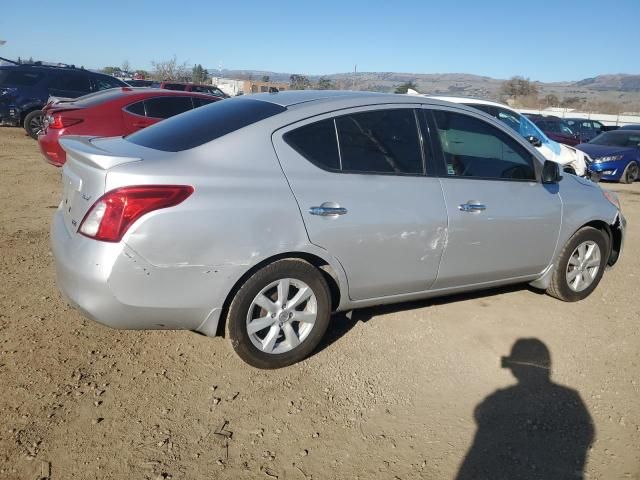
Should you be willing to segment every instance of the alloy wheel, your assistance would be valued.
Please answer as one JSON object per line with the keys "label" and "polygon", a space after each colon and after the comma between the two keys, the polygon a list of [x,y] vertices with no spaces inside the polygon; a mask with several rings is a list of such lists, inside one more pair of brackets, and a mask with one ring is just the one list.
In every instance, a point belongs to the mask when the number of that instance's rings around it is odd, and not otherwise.
{"label": "alloy wheel", "polygon": [[248,311],[246,321],[247,332],[253,345],[261,351],[270,354],[279,354],[289,352],[305,341],[313,329],[317,318],[318,308],[316,296],[311,288],[303,281],[291,278],[283,278],[269,284],[258,293],[253,300]]}
{"label": "alloy wheel", "polygon": [[596,242],[590,240],[581,243],[577,246],[569,258],[566,273],[566,280],[569,287],[572,291],[577,292],[583,291],[591,285],[596,277],[600,268],[601,260],[601,253],[600,248]]}

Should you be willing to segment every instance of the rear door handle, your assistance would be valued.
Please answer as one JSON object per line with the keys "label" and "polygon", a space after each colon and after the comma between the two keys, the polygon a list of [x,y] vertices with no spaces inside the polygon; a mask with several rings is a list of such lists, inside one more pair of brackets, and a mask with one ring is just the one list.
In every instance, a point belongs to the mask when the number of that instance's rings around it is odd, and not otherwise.
{"label": "rear door handle", "polygon": [[478,212],[486,210],[486,205],[476,202],[467,202],[467,203],[459,205],[458,208],[460,211],[467,212]]}
{"label": "rear door handle", "polygon": [[324,204],[320,206],[309,207],[309,212],[311,215],[324,216],[334,216],[345,215],[349,211],[345,208],[341,207],[337,207],[323,206]]}

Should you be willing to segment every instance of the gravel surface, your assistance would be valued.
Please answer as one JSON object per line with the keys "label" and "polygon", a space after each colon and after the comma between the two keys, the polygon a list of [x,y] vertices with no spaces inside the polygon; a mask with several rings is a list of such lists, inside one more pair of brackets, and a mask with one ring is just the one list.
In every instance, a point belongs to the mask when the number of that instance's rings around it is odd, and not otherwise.
{"label": "gravel surface", "polygon": [[[640,185],[606,185],[619,192],[629,224],[624,255],[615,269],[607,271],[598,289],[587,300],[569,305],[521,286],[470,295],[357,311],[351,316],[335,315],[327,340],[309,360],[278,371],[258,371],[241,362],[224,339],[204,337],[191,332],[114,331],[85,319],[68,305],[57,291],[49,244],[49,223],[60,197],[60,171],[42,161],[36,143],[16,128],[1,128],[0,133],[0,275],[0,478],[5,479],[212,479],[319,479],[332,478],[439,479],[456,478],[462,465],[504,472],[518,465],[530,472],[521,478],[540,478],[542,471],[570,455],[568,443],[586,455],[585,477],[592,479],[640,478],[640,349],[638,284],[640,268]],[[515,341],[531,337],[543,342],[551,353],[552,373],[547,396],[517,383],[510,370],[501,368],[500,356],[508,355]]]}

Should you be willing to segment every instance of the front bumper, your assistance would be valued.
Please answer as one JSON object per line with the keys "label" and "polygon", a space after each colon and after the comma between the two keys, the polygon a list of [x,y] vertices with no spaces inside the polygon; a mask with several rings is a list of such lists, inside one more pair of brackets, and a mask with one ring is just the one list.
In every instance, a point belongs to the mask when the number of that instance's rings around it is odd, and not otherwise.
{"label": "front bumper", "polygon": [[594,162],[589,165],[590,170],[599,174],[601,180],[618,181],[621,177],[623,172],[626,165],[622,162],[606,162],[598,163]]}
{"label": "front bumper", "polygon": [[21,113],[20,109],[10,103],[0,102],[0,125],[16,126],[20,126],[20,119]]}
{"label": "front bumper", "polygon": [[123,329],[183,329],[194,330],[202,327],[206,320],[216,315],[223,301],[216,298],[215,291],[221,292],[225,277],[221,271],[209,267],[167,266],[160,267],[152,265],[123,243],[110,243],[93,240],[76,233],[70,234],[65,226],[61,209],[54,214],[51,237],[58,287],[74,306],[87,317],[109,327]]}

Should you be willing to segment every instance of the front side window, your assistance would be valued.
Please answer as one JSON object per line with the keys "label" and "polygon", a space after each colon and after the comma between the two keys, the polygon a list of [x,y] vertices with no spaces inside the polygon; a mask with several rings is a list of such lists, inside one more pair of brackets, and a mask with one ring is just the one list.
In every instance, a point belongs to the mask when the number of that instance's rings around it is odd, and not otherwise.
{"label": "front side window", "polygon": [[179,97],[161,97],[150,99],[145,101],[146,113],[148,117],[159,118],[165,119],[193,109],[191,98],[187,96],[181,96]]}
{"label": "front side window", "polygon": [[532,155],[521,145],[502,131],[479,119],[464,114],[437,110],[433,112],[442,149],[446,164],[448,176],[493,179],[520,180],[535,180],[535,174]]}

